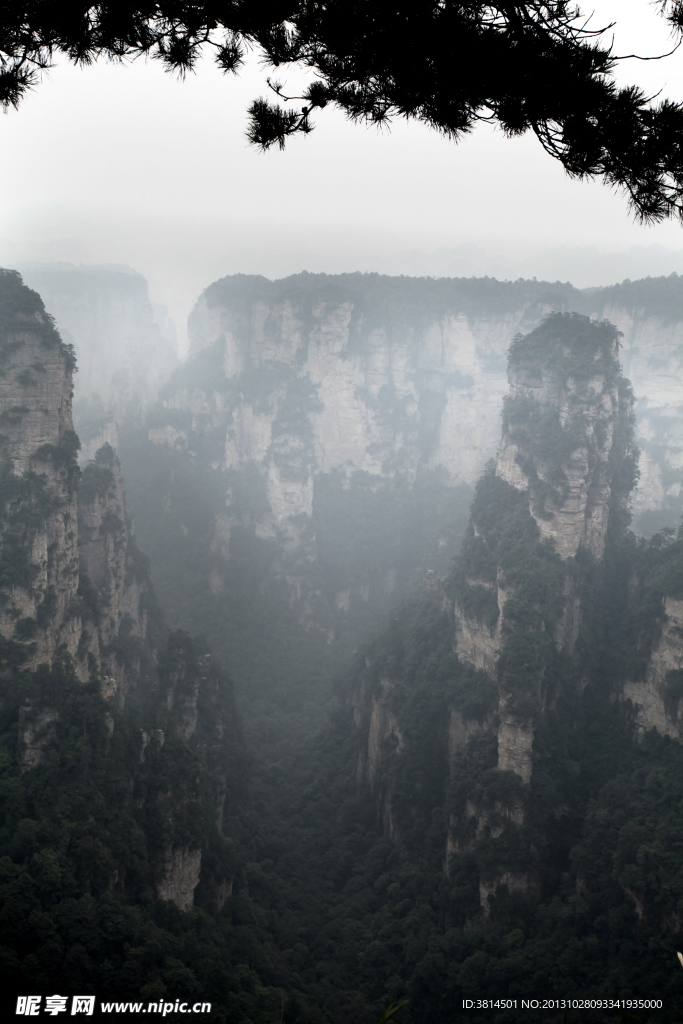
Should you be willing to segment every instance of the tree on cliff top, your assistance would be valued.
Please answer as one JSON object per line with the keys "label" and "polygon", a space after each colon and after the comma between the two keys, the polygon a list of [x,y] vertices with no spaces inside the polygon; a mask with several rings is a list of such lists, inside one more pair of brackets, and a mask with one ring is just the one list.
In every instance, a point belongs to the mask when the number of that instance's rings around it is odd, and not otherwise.
{"label": "tree on cliff top", "polygon": [[[295,134],[311,132],[311,112],[333,103],[354,120],[383,124],[396,116],[417,119],[456,141],[482,119],[498,123],[510,138],[532,130],[548,153],[560,161],[571,177],[597,177],[624,191],[637,217],[650,222],[674,216],[683,221],[683,106],[664,100],[657,103],[636,87],[617,88],[612,73],[621,58],[600,42],[608,27],[590,29],[577,8],[565,0],[519,3],[446,0],[394,0],[390,6],[371,0],[177,0],[89,3],[84,0],[0,0],[0,105],[14,106],[59,53],[78,64],[88,64],[101,55],[117,61],[145,54],[162,61],[166,68],[183,74],[194,67],[202,52],[211,52],[223,72],[238,72],[246,49],[258,47],[271,68],[294,64],[309,70],[311,80],[295,108],[261,98],[251,104],[248,135],[252,143],[265,150]],[[683,0],[657,0],[658,7],[675,32],[683,33]],[[268,82],[279,101],[291,102],[277,82]]]}

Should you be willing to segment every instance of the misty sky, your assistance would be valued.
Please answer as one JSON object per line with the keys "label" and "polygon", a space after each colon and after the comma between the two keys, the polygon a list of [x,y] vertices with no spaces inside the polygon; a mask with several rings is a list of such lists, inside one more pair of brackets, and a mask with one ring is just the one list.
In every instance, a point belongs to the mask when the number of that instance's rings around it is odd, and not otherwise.
{"label": "misty sky", "polygon": [[[255,59],[239,78],[224,77],[207,61],[182,84],[151,62],[138,61],[125,68],[104,63],[82,71],[62,63],[18,109],[0,118],[3,159],[0,174],[0,263],[9,266],[31,260],[126,263],[147,275],[155,298],[168,304],[181,332],[187,312],[200,290],[219,276],[240,271],[275,277],[305,269],[313,271],[376,270],[394,273],[490,273],[500,277],[532,276],[570,279],[581,286],[649,273],[683,272],[683,230],[673,222],[645,229],[628,216],[625,200],[598,184],[571,182],[531,136],[511,142],[486,125],[456,146],[420,125],[396,122],[389,133],[350,124],[336,111],[318,112],[314,134],[292,141],[285,152],[258,153],[245,142],[246,109],[253,98],[265,94],[264,73]],[[614,51],[648,56],[671,49],[669,31],[647,0],[606,0],[581,7],[595,11],[593,25],[618,18]],[[626,61],[620,77],[683,102],[683,48],[667,61]],[[546,253],[564,247],[594,247],[594,252]],[[297,80],[293,74],[285,80],[293,91]]]}

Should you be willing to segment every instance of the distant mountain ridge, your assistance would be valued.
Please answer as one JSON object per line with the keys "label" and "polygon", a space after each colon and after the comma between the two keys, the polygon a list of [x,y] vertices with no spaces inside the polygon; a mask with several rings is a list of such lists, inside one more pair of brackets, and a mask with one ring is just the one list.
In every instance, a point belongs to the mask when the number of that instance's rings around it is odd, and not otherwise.
{"label": "distant mountain ridge", "polygon": [[494,255],[475,243],[466,243],[450,248],[443,247],[431,252],[415,249],[373,258],[364,269],[371,269],[384,274],[397,275],[449,277],[479,277],[487,275],[502,280],[529,279],[571,281],[577,288],[604,287],[627,278],[634,280],[664,276],[683,271],[683,251],[668,249],[661,245],[631,246],[628,250],[605,252],[595,245],[566,245],[539,249],[533,253],[511,253]]}

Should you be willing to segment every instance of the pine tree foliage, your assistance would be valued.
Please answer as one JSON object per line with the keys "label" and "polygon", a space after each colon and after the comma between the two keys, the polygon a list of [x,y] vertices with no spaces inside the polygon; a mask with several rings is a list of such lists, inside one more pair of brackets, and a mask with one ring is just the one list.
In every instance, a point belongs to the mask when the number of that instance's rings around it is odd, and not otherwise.
{"label": "pine tree foliage", "polygon": [[[632,209],[644,222],[683,216],[681,147],[683,106],[666,100],[656,102],[635,86],[617,87],[613,73],[621,58],[611,51],[609,25],[591,29],[577,7],[564,0],[524,3],[396,0],[391,9],[370,0],[233,0],[229,3],[147,2],[90,3],[74,0],[56,4],[48,0],[20,4],[0,2],[0,105],[13,107],[59,55],[84,66],[103,56],[119,62],[146,54],[182,76],[194,69],[203,52],[210,52],[222,72],[238,73],[246,51],[256,47],[272,69],[295,65],[310,73],[309,84],[292,108],[261,97],[250,106],[248,136],[259,148],[284,147],[287,137],[312,131],[311,113],[334,104],[353,120],[382,125],[398,116],[418,120],[456,141],[482,120],[497,123],[510,138],[532,130],[548,153],[559,160],[572,178],[599,178],[625,192]],[[683,32],[683,5],[677,0],[660,0],[658,8],[675,33]],[[280,83],[268,81],[275,98],[291,103]]]}

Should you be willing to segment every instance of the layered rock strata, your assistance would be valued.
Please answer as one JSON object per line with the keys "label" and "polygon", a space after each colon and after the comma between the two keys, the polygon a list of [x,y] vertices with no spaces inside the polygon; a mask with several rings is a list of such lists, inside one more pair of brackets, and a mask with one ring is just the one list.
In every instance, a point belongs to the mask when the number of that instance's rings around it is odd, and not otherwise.
{"label": "layered rock strata", "polygon": [[[77,460],[79,441],[72,423],[72,382],[75,365],[74,348],[63,343],[39,295],[24,286],[17,272],[0,270],[0,632],[12,661],[31,671],[67,656],[81,682],[98,672],[104,696],[121,711],[128,688],[141,680],[143,662],[152,663],[155,657],[147,642],[147,599],[150,591],[145,560],[135,549],[130,519],[126,511],[120,467],[112,448],[102,448],[82,479]],[[22,765],[25,770],[40,762],[56,713],[38,705],[24,708],[22,724],[26,754]]]}
{"label": "layered rock strata", "polygon": [[[306,574],[322,560],[321,547],[331,528],[323,510],[329,487],[334,485],[355,511],[386,493],[389,506],[393,486],[405,494],[432,484],[441,490],[431,509],[438,521],[432,565],[415,566],[446,572],[453,554],[445,511],[452,488],[476,481],[483,460],[495,451],[497,408],[504,393],[504,353],[510,336],[519,328],[533,326],[548,308],[545,287],[529,283],[520,289],[491,282],[423,282],[364,275],[303,275],[276,282],[239,275],[213,283],[201,296],[189,320],[190,360],[160,392],[160,404],[149,417],[149,436],[153,443],[188,457],[212,479],[219,475],[226,482],[226,503],[216,512],[211,547],[228,560],[245,527],[278,547],[282,557],[273,559],[290,599],[305,611],[322,605]],[[372,575],[364,565],[337,583],[329,601],[332,619],[360,607],[379,609],[390,594],[393,601],[406,581],[397,578],[395,557]],[[221,595],[226,573],[218,559],[208,584],[213,595]]]}
{"label": "layered rock strata", "polygon": [[[641,477],[634,494],[635,526],[647,529],[678,521],[683,495],[683,438],[680,394],[683,381],[681,297],[683,277],[628,281],[612,287],[581,290],[556,282],[499,282],[492,279],[414,280],[365,275],[318,278],[307,274],[309,287],[320,281],[314,312],[327,336],[343,328],[350,306],[352,334],[357,332],[359,311],[368,329],[394,336],[400,316],[424,317],[420,310],[433,310],[433,329],[447,346],[455,343],[462,356],[456,370],[475,382],[448,397],[444,411],[442,460],[453,463],[457,477],[474,482],[487,457],[494,453],[498,438],[495,419],[487,415],[505,391],[505,353],[510,335],[534,326],[547,311],[572,309],[615,323],[623,334],[622,359],[625,374],[635,382],[641,452]],[[129,268],[42,263],[21,267],[26,283],[40,292],[64,339],[74,344],[81,371],[76,381],[75,416],[85,463],[103,443],[117,447],[120,427],[147,407],[177,362],[175,330],[165,309],[151,304],[145,279]],[[287,333],[306,334],[307,323],[300,306],[301,276],[278,282],[238,275],[210,286],[199,299],[191,324],[192,357],[224,335],[243,350],[225,365],[251,365],[288,361],[296,347],[287,344]],[[246,394],[234,441],[241,461],[258,432],[257,424],[250,422]],[[343,398],[350,424],[364,408],[353,405],[354,382]],[[386,291],[394,286],[399,298],[390,303],[402,311],[397,318],[382,308]],[[267,345],[252,344],[247,337],[263,329],[270,335]],[[467,444],[445,449],[456,425]],[[366,428],[362,419],[353,426],[357,439]],[[154,428],[167,437],[177,424]],[[274,470],[269,486],[277,488],[279,476]],[[354,276],[364,282],[364,289],[354,288]],[[182,443],[185,427],[175,439]]]}
{"label": "layered rock strata", "polygon": [[[148,417],[145,459],[159,466],[156,508],[149,508],[146,471],[125,468],[143,546],[154,555],[160,588],[174,586],[164,567],[182,559],[195,566],[195,584],[217,621],[227,616],[241,555],[247,543],[269,567],[263,590],[292,608],[303,631],[315,630],[332,642],[407,595],[426,567],[445,577],[457,551],[470,497],[466,492],[497,450],[500,477],[525,490],[528,482],[516,459],[520,438],[500,440],[499,407],[510,386],[505,378],[506,350],[515,331],[529,332],[552,310],[576,309],[601,319],[606,308],[625,335],[621,359],[636,367],[639,410],[671,409],[672,387],[664,394],[663,374],[680,381],[677,350],[681,319],[666,326],[656,300],[663,283],[648,282],[588,292],[541,282],[394,279],[372,275],[299,275],[276,282],[240,275],[215,282],[202,294],[190,318],[191,356],[160,391],[160,401]],[[593,397],[594,433],[563,467],[568,491],[558,503],[546,487],[534,516],[543,535],[552,535],[564,559],[580,548],[598,553],[611,484],[592,473],[591,493],[583,492],[588,462],[609,452],[609,413],[599,405],[614,400],[608,389]],[[569,431],[574,404],[591,405],[582,383],[567,376],[558,395],[553,380],[532,380],[528,373],[515,384],[519,402],[529,396],[542,410],[558,409]],[[461,645],[491,673],[502,638],[470,616],[460,622]],[[214,648],[247,678],[266,679],[261,665],[240,646],[240,636],[212,627],[209,636]],[[179,506],[186,490],[183,474],[212,501],[209,530]],[[579,632],[580,611],[567,593],[566,614],[554,627],[563,649],[571,649]],[[359,557],[365,522],[380,512],[388,524],[370,558]],[[639,345],[656,336],[660,371]],[[670,416],[666,460],[675,460],[675,419]],[[400,541],[409,533],[428,540],[417,550]],[[549,483],[541,458],[535,468],[540,484]],[[665,286],[681,293],[683,285],[672,280]],[[205,628],[191,617],[186,620],[193,629]],[[199,544],[206,557],[193,558]]]}
{"label": "layered rock strata", "polygon": [[[635,475],[632,394],[620,374],[617,329],[578,315],[555,314],[527,336],[517,336],[511,348],[509,364],[510,394],[506,402],[500,451],[479,482],[462,551],[445,591],[442,584],[420,590],[417,608],[434,602],[453,616],[457,657],[483,675],[468,684],[479,697],[474,705],[453,696],[445,699],[441,724],[434,719],[432,739],[437,749],[447,749],[448,771],[453,787],[472,743],[486,746],[493,731],[497,745],[497,768],[518,778],[506,782],[507,796],[480,804],[475,796],[449,813],[444,866],[452,854],[472,850],[483,838],[498,839],[507,828],[518,828],[524,821],[524,791],[532,779],[534,732],[548,701],[546,669],[552,663],[556,685],[558,658],[571,659],[581,625],[581,600],[577,582],[580,565],[594,565],[603,559],[609,523],[623,521],[627,497]],[[357,676],[347,699],[359,742],[357,780],[373,796],[386,833],[393,837],[398,827],[392,804],[395,782],[412,754],[407,704],[413,683],[368,660]],[[489,896],[503,883],[512,891],[535,892],[532,876],[493,866],[482,876],[481,905],[488,914]]]}
{"label": "layered rock strata", "polygon": [[[504,407],[502,439],[497,460],[491,461],[477,485],[463,548],[445,588],[420,592],[413,611],[413,648],[404,643],[400,614],[383,645],[388,654],[360,670],[349,696],[359,745],[358,780],[375,803],[384,833],[398,841],[418,817],[421,795],[429,790],[432,808],[430,835],[442,837],[446,874],[478,862],[479,907],[488,917],[505,895],[534,897],[540,890],[533,849],[527,849],[534,785],[534,743],[540,724],[547,738],[558,703],[577,699],[576,645],[582,623],[582,600],[592,599],[588,580],[600,578],[610,528],[622,538],[628,521],[626,502],[636,474],[632,393],[620,373],[617,329],[576,314],[553,314],[529,335],[516,337],[511,347],[508,372],[510,391]],[[670,622],[659,645],[660,675],[667,677],[673,666],[674,607],[669,603]],[[439,643],[445,634],[460,663],[450,664]],[[437,625],[439,609],[450,617],[452,632],[442,633]],[[428,629],[431,642],[427,651],[421,631]]]}

